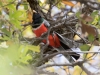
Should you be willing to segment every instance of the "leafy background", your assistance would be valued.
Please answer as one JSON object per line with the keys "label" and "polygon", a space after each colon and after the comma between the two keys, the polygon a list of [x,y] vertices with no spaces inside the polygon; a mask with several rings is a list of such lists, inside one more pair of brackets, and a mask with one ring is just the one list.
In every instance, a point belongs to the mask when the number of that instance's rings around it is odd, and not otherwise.
{"label": "leafy background", "polygon": [[30,21],[30,15],[28,11],[27,12],[28,8],[27,2],[26,1],[23,3],[26,3],[25,5],[20,5],[19,9],[17,10],[16,11],[17,0],[0,0],[0,21],[1,19],[0,24],[0,34],[1,32],[0,37],[0,75],[18,75],[31,74],[33,72],[31,64],[35,64],[33,63],[37,61],[36,57],[37,58],[38,56],[36,55],[38,55],[40,51],[39,50],[39,46],[34,46],[30,44],[29,43],[29,42],[20,41],[20,38],[24,37],[27,38],[33,38],[35,36],[32,31],[31,28],[31,26],[24,27],[22,26],[21,25],[26,23]]}
{"label": "leafy background", "polygon": [[[32,22],[32,16],[30,10],[30,9],[27,2],[25,1],[27,0],[23,0],[24,2],[24,4],[20,5],[18,9],[19,10],[16,10],[17,0],[0,0],[0,34],[1,32],[0,37],[0,75],[19,75],[30,74],[35,71],[32,70],[32,69],[31,65],[35,63],[38,59],[39,58],[39,54],[40,50],[39,51],[39,46],[34,46],[27,41],[20,41],[20,39],[24,37],[25,38],[33,38],[35,36],[32,31],[31,28],[32,30],[31,26],[28,26],[24,27],[20,25],[30,22]],[[94,19],[92,23],[94,25],[98,27],[99,29],[100,27],[100,18],[98,14],[97,16],[98,11],[96,11],[92,13],[91,16],[95,18]],[[81,70],[77,65],[74,69],[74,71],[73,75],[77,75],[80,74]],[[84,45],[80,47],[82,49],[80,50],[86,51],[90,48],[89,47],[88,45]],[[93,38],[91,34],[89,37],[90,42],[91,41],[93,41]],[[57,8],[64,7],[61,3],[57,5],[59,7]],[[40,3],[41,6],[46,5],[41,2]],[[78,13],[75,15],[79,16],[80,14]],[[87,57],[91,56],[91,54],[90,53]],[[87,75],[83,73],[82,75]],[[54,0],[55,2],[57,1],[55,0]],[[2,36],[3,33],[3,38]],[[63,0],[59,0],[61,1]],[[91,62],[93,62],[92,60]]]}

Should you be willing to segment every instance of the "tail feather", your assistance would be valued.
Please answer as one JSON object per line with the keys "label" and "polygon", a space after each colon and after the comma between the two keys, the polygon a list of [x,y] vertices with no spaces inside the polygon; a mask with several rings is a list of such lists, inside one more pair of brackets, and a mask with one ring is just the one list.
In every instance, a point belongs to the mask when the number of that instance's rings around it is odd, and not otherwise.
{"label": "tail feather", "polygon": [[65,50],[69,50],[70,49],[70,51],[73,51],[73,54],[69,56],[66,57],[70,57],[72,60],[78,60],[80,56],[78,53],[74,52],[71,48],[74,47],[68,42],[72,42],[68,39],[66,39],[62,36],[56,32],[55,32],[60,40],[60,43],[63,49]]}

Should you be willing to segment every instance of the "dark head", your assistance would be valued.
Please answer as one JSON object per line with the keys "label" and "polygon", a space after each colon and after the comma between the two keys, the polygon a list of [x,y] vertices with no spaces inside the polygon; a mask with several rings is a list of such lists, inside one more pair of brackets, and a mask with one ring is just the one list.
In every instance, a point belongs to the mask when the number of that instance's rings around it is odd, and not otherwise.
{"label": "dark head", "polygon": [[43,19],[39,13],[33,12],[33,18],[32,16],[33,22],[32,23],[32,27],[35,28],[39,26],[40,26],[43,21]]}

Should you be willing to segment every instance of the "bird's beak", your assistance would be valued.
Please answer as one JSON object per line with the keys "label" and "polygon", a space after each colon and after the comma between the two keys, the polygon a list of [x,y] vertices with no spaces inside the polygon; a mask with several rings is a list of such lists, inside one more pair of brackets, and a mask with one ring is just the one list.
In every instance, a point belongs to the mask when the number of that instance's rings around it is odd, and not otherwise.
{"label": "bird's beak", "polygon": [[33,12],[33,13],[37,13],[34,9]]}

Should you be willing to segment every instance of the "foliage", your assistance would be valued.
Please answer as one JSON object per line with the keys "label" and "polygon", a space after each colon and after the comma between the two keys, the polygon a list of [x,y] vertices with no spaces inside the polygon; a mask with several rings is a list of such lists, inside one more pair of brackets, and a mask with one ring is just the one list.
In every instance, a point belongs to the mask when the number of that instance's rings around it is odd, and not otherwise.
{"label": "foliage", "polygon": [[[28,66],[30,66],[30,62],[28,61],[35,61],[31,59],[33,59],[32,54],[31,56],[32,51],[39,52],[38,49],[38,47],[33,46],[25,44],[15,43],[13,42],[15,41],[8,41],[6,42],[2,42],[0,46],[0,60],[1,58],[0,67],[1,67],[0,70],[0,74],[5,75],[13,75],[24,74],[28,74],[32,73],[31,67]],[[31,53],[29,52],[31,49]],[[34,58],[35,60],[37,59],[35,58]],[[33,65],[33,62],[32,63]],[[5,72],[6,71],[8,72]]]}
{"label": "foliage", "polygon": [[88,51],[89,50],[89,46],[86,44],[81,46],[80,45],[80,49],[83,51]]}
{"label": "foliage", "polygon": [[[23,41],[20,41],[20,39],[24,36],[29,36],[26,33],[26,32],[30,34],[29,38],[33,37],[34,35],[32,33],[31,28],[27,29],[26,29],[22,26],[21,25],[21,24],[25,24],[25,23],[29,22],[28,13],[28,6],[26,5],[20,5],[18,10],[16,10],[17,0],[0,0],[0,21],[1,19],[0,24],[0,60],[1,58],[0,65],[0,74],[3,75],[18,75],[31,74],[32,72],[31,67],[32,69],[31,64],[35,63],[36,60],[39,53],[39,46],[34,46]],[[23,31],[26,30],[28,31]],[[35,62],[32,62],[33,61]]]}
{"label": "foliage", "polygon": [[[31,17],[28,16],[32,16],[29,12],[29,8],[26,1],[25,1],[22,6],[21,4],[18,8],[18,10],[16,10],[17,1],[15,0],[0,0],[0,35],[0,60],[1,58],[0,67],[0,74],[3,75],[21,75],[28,74],[32,73],[31,66],[31,64],[34,64],[38,60],[40,56],[39,54],[40,50],[39,51],[39,46],[34,46],[30,44],[32,42],[26,41],[20,41],[22,37],[27,38],[32,38],[36,35],[33,34],[31,26],[27,26],[25,27],[20,25],[30,22],[32,22]],[[100,19],[99,14],[98,16],[99,11],[95,11],[90,14],[93,19],[93,21],[91,22],[89,22],[89,24],[97,26],[99,29],[100,27]],[[53,0],[55,1],[51,1],[53,5],[54,4],[58,4],[56,5],[59,9],[65,7],[64,3],[65,4],[69,4],[70,7],[71,5],[70,1],[69,3],[65,2],[65,0]],[[88,51],[90,48],[91,47],[86,44],[79,47],[83,51]],[[82,70],[77,66],[75,68],[74,74],[79,74]],[[45,0],[45,2],[44,3],[40,2],[40,6],[44,6],[43,7],[47,4],[49,5],[50,0]],[[94,41],[94,39],[93,35],[89,35],[88,38],[90,42]],[[81,13],[79,12],[77,12],[76,15],[78,19],[82,19],[80,17]],[[82,75],[86,75],[83,71]],[[93,55],[88,55],[88,57],[92,56]],[[47,8],[48,9],[49,9],[48,5]],[[58,3],[57,3],[58,1],[60,2]],[[25,3],[27,4],[24,4]],[[78,70],[80,71],[77,71]]]}
{"label": "foliage", "polygon": [[[0,74],[5,75],[11,75],[26,74],[30,74],[31,73],[31,69],[28,65],[28,63],[29,65],[28,60],[30,60],[32,59],[32,55],[31,57],[28,53],[27,54],[28,48],[25,48],[28,46],[21,45],[18,43],[16,43],[16,44],[12,42],[12,44],[8,45],[7,46],[6,42],[2,42],[0,48],[0,60],[1,58],[0,67]],[[27,71],[27,72],[24,71],[28,70]],[[25,65],[27,66],[22,66]]]}

